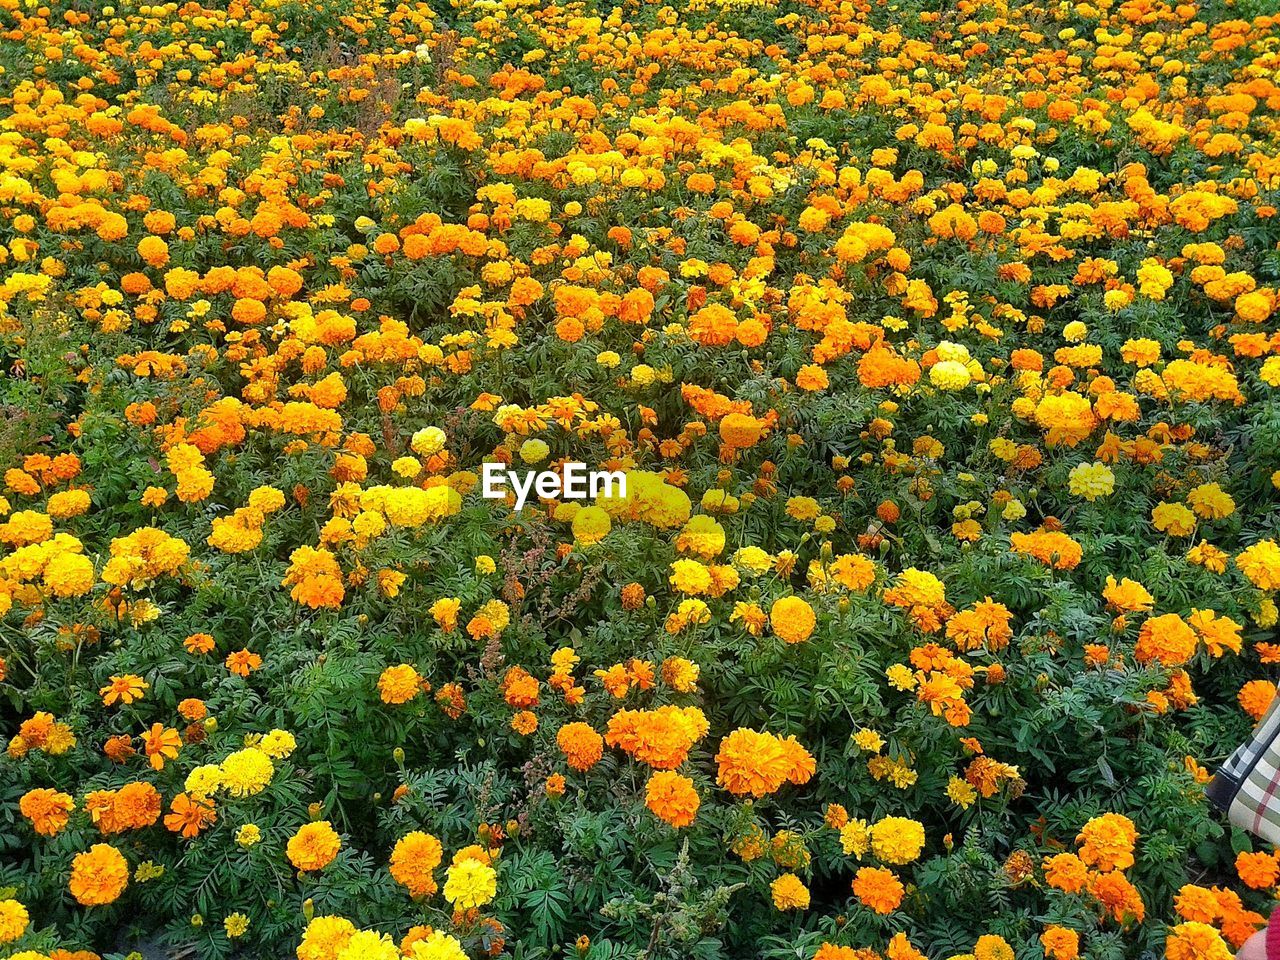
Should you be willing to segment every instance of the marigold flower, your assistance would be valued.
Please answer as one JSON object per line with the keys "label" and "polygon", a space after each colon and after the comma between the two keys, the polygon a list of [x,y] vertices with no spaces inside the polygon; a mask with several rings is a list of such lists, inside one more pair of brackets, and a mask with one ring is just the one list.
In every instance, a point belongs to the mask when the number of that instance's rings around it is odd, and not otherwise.
{"label": "marigold flower", "polygon": [[108,844],[95,844],[88,851],[80,853],[74,858],[69,883],[70,892],[81,905],[94,906],[110,904],[118,898],[127,886],[129,877],[129,868],[125,859],[116,848]]}
{"label": "marigold flower", "polygon": [[380,698],[385,703],[394,705],[406,703],[422,692],[423,678],[413,666],[406,664],[399,664],[384,669],[377,682]]}
{"label": "marigold flower", "polygon": [[314,871],[322,869],[331,863],[337,855],[341,847],[341,839],[328,821],[316,821],[302,826],[290,839],[286,845],[286,854],[291,864],[301,872]]}
{"label": "marigold flower", "polygon": [[217,820],[217,814],[212,802],[206,798],[194,797],[184,793],[178,793],[171,802],[171,812],[163,818],[165,827],[172,832],[179,833],[186,838],[197,837],[201,831]]}
{"label": "marigold flower", "polygon": [[1046,960],[1076,960],[1079,955],[1079,935],[1076,931],[1057,925],[1049,925],[1039,938]]}
{"label": "marigold flower", "polygon": [[397,841],[391,855],[390,864],[390,873],[395,880],[407,889],[411,897],[423,897],[433,895],[438,888],[432,873],[442,860],[443,849],[439,841],[433,835],[420,831],[412,831]]}
{"label": "marigold flower", "polygon": [[[249,748],[232,753],[226,757],[216,769],[217,775],[216,785],[221,787],[234,796],[239,797],[251,796],[261,792],[267,786],[274,774],[274,766],[270,758],[261,750],[254,748]],[[188,784],[189,792],[193,788]]]}
{"label": "marigold flower", "polygon": [[810,901],[810,891],[794,873],[784,873],[772,882],[770,888],[773,901],[776,908],[781,911],[809,909]]}
{"label": "marigold flower", "polygon": [[874,824],[870,829],[871,850],[878,859],[886,863],[897,865],[904,865],[912,862],[918,858],[923,848],[925,837],[923,825],[913,820],[897,817],[885,817]]}
{"label": "marigold flower", "polygon": [[102,697],[104,706],[111,706],[118,702],[128,705],[137,700],[142,699],[150,685],[140,677],[132,674],[127,674],[122,676],[112,676],[108,684],[100,689],[99,693]]}
{"label": "marigold flower", "polygon": [[181,738],[176,729],[166,728],[163,724],[155,723],[143,737],[144,748],[152,768],[156,770],[162,770],[166,759],[176,759],[181,748]]}
{"label": "marigold flower", "polygon": [[29,922],[29,914],[25,906],[18,901],[11,898],[0,900],[0,944],[9,943],[19,939],[27,929]]}
{"label": "marigold flower", "polygon": [[1148,619],[1143,625],[1134,652],[1135,659],[1144,664],[1157,660],[1167,667],[1177,667],[1183,665],[1194,655],[1197,645],[1197,637],[1191,627],[1176,614],[1167,614]]}
{"label": "marigold flower", "polygon": [[447,872],[443,895],[457,909],[462,910],[480,907],[490,902],[496,894],[496,871],[490,866],[475,859],[465,859],[450,866]]}
{"label": "marigold flower", "polygon": [[862,867],[857,871],[853,883],[853,892],[860,902],[878,914],[886,915],[892,912],[901,905],[905,890],[901,882],[893,872],[884,868]]}
{"label": "marigold flower", "polygon": [[814,761],[811,755],[791,737],[782,738],[740,727],[722,740],[716,759],[718,770],[717,781],[734,794],[761,797],[778,790],[785,782],[805,784],[814,772]]}
{"label": "marigold flower", "polygon": [[1068,853],[1060,853],[1045,859],[1044,868],[1047,882],[1053,887],[1069,893],[1076,893],[1083,890],[1087,881],[1087,868],[1076,855]]}
{"label": "marigold flower", "polygon": [[601,758],[603,754],[604,738],[586,723],[575,722],[562,726],[557,733],[557,743],[571,768],[582,771],[590,770]]}
{"label": "marigold flower", "polygon": [[1227,960],[1234,955],[1217,930],[1208,924],[1196,921],[1191,921],[1171,927],[1167,938],[1165,952],[1167,960]]}
{"label": "marigold flower", "polygon": [[1104,872],[1126,869],[1134,864],[1133,849],[1138,836],[1133,822],[1123,815],[1112,813],[1107,813],[1092,819],[1085,824],[1077,840],[1080,844],[1079,856],[1083,863]]}
{"label": "marigold flower", "polygon": [[75,802],[71,796],[50,788],[38,788],[26,792],[19,801],[19,808],[23,816],[30,821],[36,833],[45,836],[55,836],[65,828],[69,819],[69,814],[75,810]]}
{"label": "marigold flower", "polygon": [[672,771],[659,771],[651,776],[646,786],[646,805],[651,812],[670,825],[677,828],[688,826],[693,822],[700,804],[700,800],[692,781]]}

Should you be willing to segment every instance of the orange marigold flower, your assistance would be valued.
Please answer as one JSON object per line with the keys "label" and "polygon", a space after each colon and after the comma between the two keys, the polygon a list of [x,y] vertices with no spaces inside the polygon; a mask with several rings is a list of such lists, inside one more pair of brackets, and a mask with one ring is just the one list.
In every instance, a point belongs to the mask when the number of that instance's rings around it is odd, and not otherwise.
{"label": "orange marigold flower", "polygon": [[131,737],[127,735],[118,735],[110,737],[104,744],[103,749],[104,754],[114,763],[121,764],[125,762],[136,753]]}
{"label": "orange marigold flower", "polygon": [[792,737],[781,738],[769,733],[740,728],[722,739],[716,758],[718,769],[717,781],[732,793],[740,796],[749,794],[758,798],[774,792],[787,782],[803,784],[811,777],[815,767],[813,757]]}
{"label": "orange marigold flower", "polygon": [[380,698],[384,703],[395,705],[406,703],[416,697],[422,690],[423,678],[413,666],[406,664],[399,664],[384,669],[377,682]]}
{"label": "orange marigold flower", "polygon": [[304,825],[291,837],[286,846],[287,857],[296,869],[303,872],[321,870],[335,859],[341,847],[341,840],[329,821],[318,821]]}
{"label": "orange marigold flower", "polygon": [[1059,531],[1040,530],[1030,533],[1015,532],[1011,534],[1010,541],[1013,552],[1033,557],[1047,566],[1060,570],[1071,570],[1078,566],[1083,556],[1081,545],[1066,534]]}
{"label": "orange marigold flower", "polygon": [[215,641],[213,637],[206,633],[196,633],[185,638],[184,643],[184,647],[189,653],[196,654],[204,654],[210,652],[215,647]]}
{"label": "orange marigold flower", "polygon": [[816,622],[815,614],[812,607],[800,597],[787,596],[774,601],[769,614],[770,624],[774,633],[786,643],[793,644],[805,641],[812,635]]}
{"label": "orange marigold flower", "polygon": [[1206,922],[1190,921],[1170,927],[1165,947],[1166,960],[1231,960],[1233,953],[1217,930]]}
{"label": "orange marigold flower", "polygon": [[99,692],[102,697],[104,706],[111,706],[118,702],[129,705],[135,701],[142,699],[150,685],[137,675],[128,674],[121,676],[111,676],[107,685],[101,688]]}
{"label": "orange marigold flower", "polygon": [[501,688],[506,702],[509,706],[519,709],[538,705],[540,685],[539,681],[525,670],[517,665],[508,669],[501,684]]}
{"label": "orange marigold flower", "polygon": [[1119,814],[1107,813],[1091,819],[1083,827],[1077,839],[1080,844],[1079,855],[1082,862],[1103,872],[1126,869],[1134,864],[1133,850],[1138,835],[1131,819]]}
{"label": "orange marigold flower", "polygon": [[263,661],[261,656],[246,649],[242,649],[228,655],[225,662],[227,669],[233,674],[241,677],[245,677],[262,666]]}
{"label": "orange marigold flower", "polygon": [[143,737],[144,748],[152,768],[156,770],[162,770],[166,759],[176,759],[181,748],[181,737],[176,729],[166,727],[158,722],[153,724],[151,728]]}
{"label": "orange marigold flower", "polygon": [[115,901],[128,885],[129,867],[125,859],[114,846],[100,843],[92,846],[88,851],[80,853],[74,858],[69,883],[69,890],[79,903],[86,906],[93,906],[109,904]]}
{"label": "orange marigold flower", "polygon": [[69,815],[75,808],[75,802],[70,795],[48,788],[38,788],[29,791],[22,796],[19,803],[20,812],[30,821],[36,833],[45,836],[55,836],[67,826]]}
{"label": "orange marigold flower", "polygon": [[165,827],[172,832],[179,833],[185,838],[195,838],[203,830],[217,820],[217,814],[212,801],[206,798],[194,797],[184,793],[178,793],[171,802],[171,812],[163,818]]}
{"label": "orange marigold flower", "polygon": [[881,915],[887,915],[900,906],[905,890],[900,880],[891,870],[884,868],[862,867],[857,871],[852,886],[853,891],[861,903]]}
{"label": "orange marigold flower", "polygon": [[690,749],[708,732],[708,723],[701,710],[695,707],[680,708],[673,705],[666,705],[653,710],[621,710],[610,719],[605,739],[609,746],[621,749],[639,761],[657,769],[676,769],[687,759]]}
{"label": "orange marigold flower", "polygon": [[1068,853],[1062,853],[1044,859],[1044,869],[1047,883],[1052,887],[1070,893],[1077,893],[1084,889],[1088,878],[1087,868],[1078,856]]}
{"label": "orange marigold flower", "polygon": [[1050,925],[1039,938],[1047,960],[1075,960],[1079,955],[1079,936],[1076,931],[1056,925]]}
{"label": "orange marigold flower", "polygon": [[1122,872],[1118,871],[1090,874],[1087,890],[1102,905],[1112,918],[1121,923],[1140,922],[1145,918],[1145,905],[1138,891]]}
{"label": "orange marigold flower", "polygon": [[557,733],[557,743],[571,768],[582,771],[590,770],[601,758],[603,754],[604,738],[588,724],[581,722],[574,722],[562,726]]}
{"label": "orange marigold flower", "polygon": [[1183,665],[1194,655],[1198,639],[1191,627],[1176,614],[1166,614],[1148,619],[1141,628],[1134,654],[1136,660],[1144,665],[1157,660],[1166,667],[1177,667]]}
{"label": "orange marigold flower", "polygon": [[678,828],[687,826],[693,822],[701,801],[691,780],[673,771],[659,771],[651,776],[646,786],[646,807],[657,816],[670,825]]}
{"label": "orange marigold flower", "polygon": [[392,852],[390,862],[390,873],[395,880],[407,889],[413,898],[433,895],[439,889],[432,873],[442,860],[443,849],[439,840],[430,834],[420,831],[413,831],[398,840]]}
{"label": "orange marigold flower", "polygon": [[1255,680],[1245,683],[1239,692],[1237,698],[1239,703],[1246,713],[1256,721],[1260,720],[1270,706],[1276,695],[1277,687],[1275,683],[1265,680]]}
{"label": "orange marigold flower", "polygon": [[1240,852],[1236,858],[1235,864],[1237,872],[1242,882],[1252,889],[1263,890],[1275,887],[1280,880],[1280,863],[1274,853],[1254,852]]}

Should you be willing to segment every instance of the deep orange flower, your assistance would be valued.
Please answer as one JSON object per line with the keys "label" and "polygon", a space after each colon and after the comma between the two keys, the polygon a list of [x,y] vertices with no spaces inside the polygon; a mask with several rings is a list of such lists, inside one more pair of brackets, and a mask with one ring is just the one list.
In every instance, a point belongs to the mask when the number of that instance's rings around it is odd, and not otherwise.
{"label": "deep orange flower", "polygon": [[160,770],[164,767],[165,759],[176,759],[181,748],[181,737],[176,729],[166,727],[160,723],[155,723],[143,738],[144,748],[153,769]]}
{"label": "deep orange flower", "polygon": [[129,866],[118,850],[108,844],[95,844],[87,851],[79,854],[74,858],[69,883],[69,890],[79,903],[86,906],[104,905],[114,902],[127,887],[129,876]]}
{"label": "deep orange flower", "polygon": [[178,793],[171,802],[171,812],[164,817],[164,824],[167,829],[186,838],[193,838],[218,819],[212,801],[205,798],[192,797],[185,793]]}
{"label": "deep orange flower", "polygon": [[252,672],[260,668],[263,662],[261,656],[246,649],[229,654],[225,662],[227,669],[232,673],[241,677],[247,677]]}
{"label": "deep orange flower", "polygon": [[901,882],[891,870],[884,868],[862,867],[857,871],[853,884],[853,892],[863,904],[879,914],[887,915],[900,906],[905,890]]}
{"label": "deep orange flower", "polygon": [[121,676],[112,676],[108,684],[100,689],[104,706],[111,706],[119,702],[127,705],[131,704],[136,700],[142,699],[150,685],[140,677],[132,674],[128,674]]}

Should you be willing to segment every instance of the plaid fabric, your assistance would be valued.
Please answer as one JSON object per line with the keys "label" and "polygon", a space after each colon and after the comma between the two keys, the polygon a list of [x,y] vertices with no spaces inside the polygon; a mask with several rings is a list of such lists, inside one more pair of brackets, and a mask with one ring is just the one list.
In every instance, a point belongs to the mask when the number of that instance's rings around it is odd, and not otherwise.
{"label": "plaid fabric", "polygon": [[1280,697],[1277,697],[1256,727],[1250,740],[1236,749],[1205,789],[1209,800],[1226,814],[1231,823],[1271,843],[1280,844]]}

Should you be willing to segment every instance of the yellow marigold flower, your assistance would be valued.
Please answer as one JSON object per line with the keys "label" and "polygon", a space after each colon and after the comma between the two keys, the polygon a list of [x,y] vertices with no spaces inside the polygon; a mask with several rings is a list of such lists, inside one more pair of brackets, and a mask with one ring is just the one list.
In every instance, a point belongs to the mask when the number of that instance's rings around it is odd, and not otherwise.
{"label": "yellow marigold flower", "polygon": [[1083,497],[1091,502],[1100,498],[1110,496],[1115,487],[1115,476],[1111,469],[1105,464],[1096,461],[1090,464],[1079,464],[1070,471],[1069,480],[1069,491],[1074,495]]}
{"label": "yellow marigold flower", "polygon": [[788,644],[793,644],[805,641],[812,635],[816,622],[816,618],[812,607],[803,599],[796,597],[783,597],[774,602],[769,613],[769,621],[774,633]]}
{"label": "yellow marigold flower", "polygon": [[261,792],[271,780],[274,774],[274,766],[270,758],[260,750],[255,748],[248,748],[230,754],[217,768],[217,784],[232,795],[238,797],[251,796]]}
{"label": "yellow marigold flower", "polygon": [[428,457],[440,452],[448,440],[443,430],[433,426],[417,431],[411,438],[410,445],[413,450],[421,456]]}
{"label": "yellow marigold flower", "polygon": [[491,866],[474,859],[465,859],[448,867],[444,889],[444,897],[458,909],[462,910],[480,907],[492,901],[496,894],[496,872]]}
{"label": "yellow marigold flower", "polygon": [[733,556],[733,564],[751,575],[758,576],[768,572],[773,567],[773,558],[765,551],[758,547],[748,546],[739,549]]}
{"label": "yellow marigold flower", "polygon": [[1011,946],[1001,937],[997,935],[984,935],[979,938],[974,949],[975,960],[1014,960],[1015,955]]}
{"label": "yellow marigold flower", "polygon": [[1229,960],[1234,954],[1217,929],[1207,923],[1196,921],[1190,921],[1171,927],[1166,941],[1165,952],[1167,960]]}
{"label": "yellow marigold flower", "polygon": [[401,664],[385,668],[378,680],[379,695],[384,703],[396,705],[405,703],[417,696],[422,690],[423,678],[413,666],[406,664]]}
{"label": "yellow marigold flower", "polygon": [[1189,536],[1195,530],[1196,522],[1195,514],[1182,504],[1163,502],[1154,507],[1151,514],[1153,526],[1159,531],[1174,537],[1182,537]]}
{"label": "yellow marigold flower", "polygon": [[257,744],[257,748],[273,759],[286,759],[293,753],[297,746],[296,738],[289,732],[279,729],[273,729],[263,736]]}
{"label": "yellow marigold flower", "polygon": [[884,748],[885,741],[877,732],[864,727],[854,733],[851,738],[861,751],[877,754]]}
{"label": "yellow marigold flower", "polygon": [[1270,591],[1280,589],[1280,545],[1274,540],[1269,539],[1260,541],[1239,553],[1235,559],[1236,565],[1252,584],[1259,589]]}
{"label": "yellow marigold flower", "polygon": [[962,809],[968,809],[977,798],[977,792],[974,787],[962,778],[953,776],[949,779],[946,792],[949,799]]}
{"label": "yellow marigold flower", "polygon": [[681,593],[697,595],[708,593],[711,588],[712,582],[710,573],[706,566],[694,560],[683,558],[672,562],[671,567],[672,573],[669,582]]}
{"label": "yellow marigold flower", "polygon": [[612,522],[607,512],[599,506],[586,506],[575,512],[571,525],[575,540],[579,543],[585,545],[591,545],[599,542],[607,536],[612,528]]}
{"label": "yellow marigold flower", "polygon": [[943,360],[930,368],[929,373],[931,383],[940,389],[946,391],[957,391],[962,390],[970,384],[972,380],[971,374],[964,363],[953,360]]}
{"label": "yellow marigold flower", "polygon": [[1216,483],[1205,483],[1194,488],[1188,493],[1187,502],[1198,517],[1208,520],[1218,520],[1230,516],[1235,510],[1235,501]]}
{"label": "yellow marigold flower", "polygon": [[242,913],[236,912],[227,916],[224,920],[224,929],[229,939],[236,939],[244,935],[248,930],[250,925],[250,921],[248,917]]}
{"label": "yellow marigold flower", "polygon": [[770,885],[771,894],[775,907],[781,911],[809,909],[810,901],[810,891],[794,873],[784,873],[774,880]]}
{"label": "yellow marigold flower", "polygon": [[871,849],[871,834],[870,829],[866,821],[859,819],[851,819],[840,828],[840,839],[843,851],[847,855],[852,855],[860,859]]}
{"label": "yellow marigold flower", "polygon": [[891,686],[900,691],[909,691],[914,689],[917,683],[915,675],[908,666],[901,664],[894,664],[885,669],[886,676]]}
{"label": "yellow marigold flower", "polygon": [[17,900],[10,898],[0,901],[0,944],[13,942],[23,935],[29,923],[29,915],[25,906]]}
{"label": "yellow marigold flower", "polygon": [[890,864],[901,865],[912,862],[918,858],[923,848],[925,837],[923,825],[914,820],[898,817],[885,817],[874,824],[871,828],[871,852],[880,860]]}
{"label": "yellow marigold flower", "polygon": [[410,946],[408,956],[410,960],[468,960],[468,956],[459,940],[441,931],[433,931],[423,939],[415,942]]}

